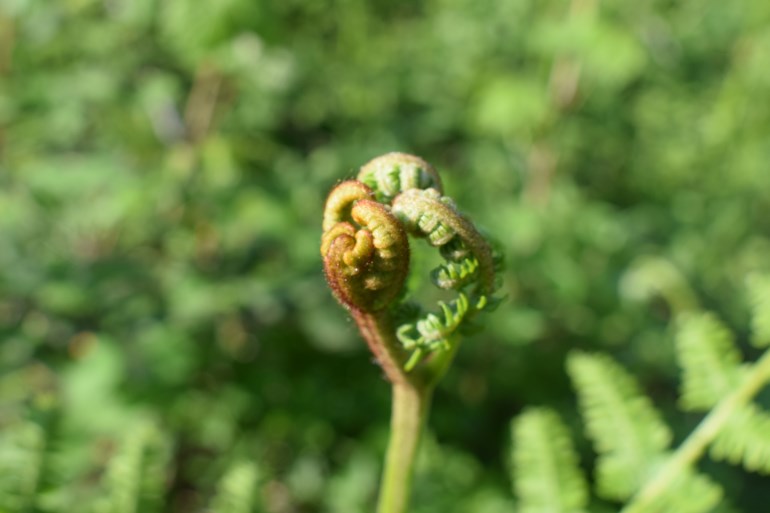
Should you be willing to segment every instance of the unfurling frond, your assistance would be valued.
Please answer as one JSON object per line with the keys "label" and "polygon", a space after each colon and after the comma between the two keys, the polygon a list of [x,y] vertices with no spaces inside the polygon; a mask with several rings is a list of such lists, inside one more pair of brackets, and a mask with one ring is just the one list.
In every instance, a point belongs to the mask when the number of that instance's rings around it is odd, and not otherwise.
{"label": "unfurling frond", "polygon": [[[479,312],[492,310],[499,300],[493,296],[498,286],[497,277],[501,267],[500,260],[488,241],[467,217],[460,213],[452,199],[443,195],[441,180],[435,169],[419,157],[401,153],[390,153],[374,159],[362,167],[356,179],[340,183],[329,193],[324,212],[321,249],[327,281],[338,300],[350,311],[390,380],[414,379],[432,383],[443,373],[461,334],[471,331],[474,319]],[[440,289],[453,292],[455,296],[438,302],[437,309],[408,304],[404,285],[409,270],[410,252],[407,234],[425,240],[439,251],[444,261],[431,272],[431,282]],[[378,349],[381,344],[373,342],[378,327],[386,326],[389,333],[395,329],[397,346]],[[398,376],[402,368],[410,376]]]}
{"label": "unfurling frond", "polygon": [[[349,310],[363,337],[388,380],[393,384],[393,429],[386,460],[377,512],[394,513],[406,511],[413,467],[422,425],[433,389],[449,367],[458,347],[461,333],[469,333],[477,313],[494,308],[500,260],[487,240],[467,217],[460,213],[451,199],[443,195],[441,181],[437,173],[427,162],[413,155],[391,153],[373,159],[361,169],[356,179],[339,183],[328,195],[323,218],[321,252],[327,281],[337,299]],[[431,273],[431,283],[454,297],[442,297],[435,308],[429,308],[410,300],[405,286],[411,261],[408,235],[422,239],[438,250],[445,261]]]}
{"label": "unfurling frond", "polygon": [[739,464],[749,471],[770,474],[770,414],[755,405],[751,404],[738,409],[731,416],[717,438],[712,444],[710,453],[713,458],[719,460],[725,460],[733,464]]}
{"label": "unfurling frond", "polygon": [[684,316],[677,327],[676,346],[677,357],[682,370],[681,403],[686,410],[708,410],[729,393],[737,384],[740,373],[741,356],[735,346],[731,332],[713,315],[708,313],[698,313]]}
{"label": "unfurling frond", "polygon": [[648,398],[642,394],[636,381],[622,368],[608,356],[574,353],[567,359],[568,370],[577,392],[588,435],[599,455],[596,476],[599,496],[612,499],[626,499],[645,481],[660,461],[671,440],[671,433]]}
{"label": "unfurling frond", "polygon": [[758,347],[766,347],[770,346],[770,276],[764,275],[755,275],[750,278],[748,286],[752,309],[751,328],[752,326],[752,343]]}
{"label": "unfurling frond", "polygon": [[211,513],[249,513],[254,510],[255,498],[255,493],[258,477],[258,472],[255,464],[248,462],[239,462],[229,467],[219,483],[217,493],[212,503]]}
{"label": "unfurling frond", "polygon": [[579,462],[571,441],[568,431],[556,413],[547,409],[532,409],[519,416],[512,424],[513,449],[512,458],[515,492],[519,501],[519,511],[523,513],[575,513],[584,511],[588,503],[588,494],[587,485],[579,466]]}

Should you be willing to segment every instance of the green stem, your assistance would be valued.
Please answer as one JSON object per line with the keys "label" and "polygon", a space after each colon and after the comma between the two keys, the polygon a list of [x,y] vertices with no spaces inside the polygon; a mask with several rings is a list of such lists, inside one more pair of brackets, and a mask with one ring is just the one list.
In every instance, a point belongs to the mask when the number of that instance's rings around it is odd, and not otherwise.
{"label": "green stem", "polygon": [[635,495],[621,513],[638,513],[647,510],[649,505],[665,493],[675,477],[694,465],[712,441],[716,438],[723,427],[737,409],[747,404],[770,380],[770,349],[763,355],[752,367],[740,386],[732,393],[717,404],[680,446],[668,460],[664,467]]}
{"label": "green stem", "polygon": [[433,387],[444,376],[455,357],[460,345],[460,338],[456,333],[449,338],[449,349],[445,351],[434,353],[421,370],[424,376],[424,382]]}
{"label": "green stem", "polygon": [[433,388],[424,372],[407,373],[403,368],[407,355],[396,338],[392,323],[387,313],[369,313],[358,311],[351,311],[361,333],[388,379],[392,384],[392,401],[391,432],[381,484],[377,513],[406,513],[407,509],[414,465],[420,438],[427,415]]}
{"label": "green stem", "polygon": [[402,383],[393,383],[393,390],[391,425],[391,432],[381,484],[377,513],[406,513],[409,499],[412,477],[421,434],[427,415],[432,391],[430,387],[417,387]]}

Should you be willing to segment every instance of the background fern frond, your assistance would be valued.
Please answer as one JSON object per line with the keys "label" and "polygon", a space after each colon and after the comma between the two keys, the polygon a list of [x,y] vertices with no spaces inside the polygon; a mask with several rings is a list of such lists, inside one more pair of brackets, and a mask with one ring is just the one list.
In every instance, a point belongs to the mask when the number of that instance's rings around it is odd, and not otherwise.
{"label": "background fern frond", "polygon": [[629,374],[609,357],[602,355],[591,355],[577,352],[571,354],[567,361],[568,371],[576,389],[587,432],[599,456],[597,463],[597,492],[600,496],[611,499],[626,499],[644,482],[653,468],[663,457],[663,451],[670,445],[671,432],[647,397],[641,394],[638,384]]}
{"label": "background fern frond", "polygon": [[586,482],[579,466],[579,462],[568,431],[556,413],[548,409],[531,409],[518,417],[512,424],[513,451],[512,458],[515,492],[519,501],[519,510],[523,513],[563,513],[584,511],[588,502],[588,494]]}
{"label": "background fern frond", "polygon": [[648,301],[654,297],[659,296],[666,301],[672,312],[677,313],[693,310],[698,308],[699,301],[686,277],[670,259],[660,256],[645,255],[635,259],[629,267],[622,278],[620,286],[622,295],[629,299],[637,301]]}
{"label": "background fern frond", "polygon": [[703,513],[712,512],[716,506],[720,504],[723,497],[722,488],[708,477],[688,469],[687,471],[677,474],[664,493],[655,500],[638,510],[641,513],[664,513],[668,512],[685,513]]}
{"label": "background fern frond", "polygon": [[166,483],[166,478],[170,451],[168,442],[156,426],[148,422],[143,422],[128,430],[121,443],[117,452],[110,460],[105,477],[106,497],[98,505],[98,511],[113,513],[147,513],[160,510]]}
{"label": "background fern frond", "polygon": [[770,346],[770,276],[764,275],[754,275],[749,279],[748,288],[752,311],[751,323],[752,333],[752,343],[758,347],[765,347]]}
{"label": "background fern frond", "polygon": [[734,344],[732,333],[711,313],[698,313],[683,316],[677,328],[676,343],[677,359],[682,370],[681,401],[682,407],[688,410],[708,410],[735,387],[740,376],[741,356]]}
{"label": "background fern frond", "polygon": [[46,450],[46,438],[44,429],[35,422],[27,421],[19,424],[10,429],[5,431],[0,441],[0,507],[0,511],[23,511],[32,510],[35,504]]}
{"label": "background fern frond", "polygon": [[735,411],[712,445],[710,453],[713,458],[719,460],[725,460],[733,464],[740,464],[748,471],[770,474],[770,414],[753,404],[740,408]]}
{"label": "background fern frond", "polygon": [[211,513],[248,513],[254,510],[255,502],[255,490],[257,485],[258,473],[256,465],[250,462],[237,462],[228,469],[223,476],[218,486],[217,494],[212,502]]}

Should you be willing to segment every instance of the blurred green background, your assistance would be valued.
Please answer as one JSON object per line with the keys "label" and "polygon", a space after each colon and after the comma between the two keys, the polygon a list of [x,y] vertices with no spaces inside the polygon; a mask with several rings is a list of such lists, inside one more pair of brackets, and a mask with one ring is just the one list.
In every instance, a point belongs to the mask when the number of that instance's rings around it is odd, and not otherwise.
{"label": "blurred green background", "polygon": [[[176,512],[233,511],[354,513],[372,511],[389,416],[389,389],[349,320],[325,287],[318,253],[321,208],[328,189],[374,156],[396,150],[419,154],[441,170],[449,196],[500,241],[506,255],[504,305],[486,318],[487,331],[467,340],[436,396],[413,502],[413,512],[515,512],[507,469],[509,420],[526,405],[550,405],[571,421],[588,470],[592,462],[562,364],[570,348],[607,351],[639,377],[681,439],[700,419],[676,411],[677,370],[673,358],[671,320],[678,311],[702,307],[715,311],[744,339],[749,325],[743,284],[747,272],[770,269],[770,1],[606,2],[595,0],[335,0],[0,0],[0,512]],[[707,463],[704,470],[725,484],[733,511],[767,512],[769,481],[725,465]]]}

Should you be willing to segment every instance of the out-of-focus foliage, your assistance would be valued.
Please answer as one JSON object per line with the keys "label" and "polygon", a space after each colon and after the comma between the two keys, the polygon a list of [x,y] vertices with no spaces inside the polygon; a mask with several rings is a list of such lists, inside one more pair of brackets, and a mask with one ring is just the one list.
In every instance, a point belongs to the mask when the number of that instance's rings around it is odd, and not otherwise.
{"label": "out-of-focus foliage", "polygon": [[[608,356],[574,351],[567,357],[567,367],[578,397],[586,435],[591,441],[597,456],[593,478],[596,497],[626,503],[621,513],[650,513],[668,511],[695,513],[732,511],[734,506],[714,478],[697,471],[708,450],[713,459],[743,466],[747,471],[770,474],[770,413],[754,401],[756,394],[770,383],[770,351],[766,351],[754,362],[744,362],[730,332],[712,313],[692,312],[681,316],[677,324],[676,345],[677,359],[682,371],[681,407],[689,411],[706,411],[705,419],[676,447],[670,447],[672,436],[666,422],[646,394],[641,391],[638,381]],[[567,430],[556,413],[548,409],[528,409],[512,423],[512,475],[520,509],[524,511],[584,511],[588,502],[585,480]],[[768,312],[763,302],[754,300],[752,311],[752,326],[765,326]],[[752,276],[750,291],[754,299],[767,283],[767,276]]]}
{"label": "out-of-focus foliage", "polygon": [[[511,512],[513,502],[505,476],[508,420],[526,404],[551,405],[574,423],[576,412],[563,366],[571,348],[611,352],[655,400],[677,440],[700,419],[677,412],[672,315],[704,306],[718,314],[748,349],[746,304],[765,300],[743,294],[746,274],[770,269],[770,174],[770,4],[766,0],[614,3],[594,0],[259,1],[251,0],[0,0],[0,511],[173,511],[359,512],[371,510],[387,428],[388,390],[351,325],[324,285],[318,253],[322,201],[331,186],[374,156],[396,149],[424,156],[442,172],[447,191],[499,240],[506,262],[503,302],[482,336],[468,339],[434,402],[431,425],[434,438],[415,482],[414,512]],[[738,511],[761,511],[770,498],[767,480],[715,463],[701,470],[717,479]]]}
{"label": "out-of-focus foliage", "polygon": [[523,513],[542,513],[556,511],[577,513],[585,511],[588,501],[587,486],[579,468],[579,463],[570,439],[569,432],[555,412],[545,409],[530,409],[521,415],[512,425],[511,433],[515,448],[512,455],[511,467],[517,470],[514,480],[516,494],[519,499],[519,510]]}

